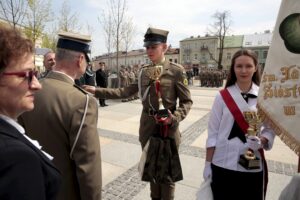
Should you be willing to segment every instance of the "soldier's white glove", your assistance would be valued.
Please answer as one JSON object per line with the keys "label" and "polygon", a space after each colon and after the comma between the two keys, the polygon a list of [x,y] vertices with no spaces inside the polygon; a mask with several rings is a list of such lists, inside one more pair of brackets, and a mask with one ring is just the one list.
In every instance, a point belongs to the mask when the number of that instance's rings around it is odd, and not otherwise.
{"label": "soldier's white glove", "polygon": [[211,177],[212,172],[211,167],[211,162],[206,161],[205,163],[205,167],[203,173],[203,177],[205,181],[210,177]]}
{"label": "soldier's white glove", "polygon": [[260,138],[256,136],[249,136],[248,135],[247,140],[248,147],[254,151],[256,151],[261,148],[262,148],[262,144]]}

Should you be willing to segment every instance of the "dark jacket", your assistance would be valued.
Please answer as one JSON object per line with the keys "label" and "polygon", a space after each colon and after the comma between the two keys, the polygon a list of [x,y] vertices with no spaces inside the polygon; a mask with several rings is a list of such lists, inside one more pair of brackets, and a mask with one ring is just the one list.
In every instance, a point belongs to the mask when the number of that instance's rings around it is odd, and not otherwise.
{"label": "dark jacket", "polygon": [[79,79],[75,79],[75,84],[79,86],[86,85],[96,86],[95,79],[95,72],[94,72],[89,68],[87,68],[85,72]]}
{"label": "dark jacket", "polygon": [[2,119],[0,119],[0,186],[0,199],[19,200],[55,200],[61,185],[61,180],[59,171],[54,166],[50,160],[38,149],[30,142],[14,127]]}
{"label": "dark jacket", "polygon": [[179,181],[183,179],[182,170],[179,156],[175,140],[172,138],[166,137],[165,139],[158,134],[154,134],[150,137],[150,141],[146,160],[143,173],[142,180],[145,181],[157,183],[170,183]]}
{"label": "dark jacket", "polygon": [[106,71],[105,73],[105,70],[100,69],[96,71],[96,80],[97,86],[101,87],[106,88],[108,84],[108,75]]}

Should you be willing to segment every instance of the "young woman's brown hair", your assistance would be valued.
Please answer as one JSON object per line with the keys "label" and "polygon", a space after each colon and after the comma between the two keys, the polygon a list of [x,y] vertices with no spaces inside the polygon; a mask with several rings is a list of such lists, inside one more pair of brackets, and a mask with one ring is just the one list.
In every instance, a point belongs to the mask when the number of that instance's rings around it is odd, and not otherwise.
{"label": "young woman's brown hair", "polygon": [[234,85],[237,79],[234,71],[235,59],[241,56],[248,56],[252,58],[255,65],[257,69],[255,73],[253,75],[252,80],[255,84],[259,86],[260,84],[261,75],[260,74],[260,70],[259,68],[257,55],[254,51],[245,49],[241,49],[234,54],[231,61],[231,64],[225,87],[226,88],[232,85]]}

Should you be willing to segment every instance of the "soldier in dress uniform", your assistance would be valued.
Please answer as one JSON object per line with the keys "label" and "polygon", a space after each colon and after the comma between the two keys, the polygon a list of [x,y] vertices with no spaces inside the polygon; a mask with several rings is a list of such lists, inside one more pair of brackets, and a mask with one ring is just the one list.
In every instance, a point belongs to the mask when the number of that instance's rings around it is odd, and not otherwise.
{"label": "soldier in dress uniform", "polygon": [[90,36],[86,36],[64,32],[60,32],[57,44],[56,59],[56,65],[45,78],[41,79],[42,90],[36,93],[35,100],[35,108],[32,112],[24,113],[19,120],[31,138],[36,139],[47,152],[54,156],[53,161],[62,174],[62,187],[58,196],[58,200],[101,200],[101,189],[102,181],[101,168],[100,145],[97,130],[98,108],[96,99],[88,94],[86,91],[75,85],[74,80],[83,75],[90,60],[88,54],[90,51]]}
{"label": "soldier in dress uniform", "polygon": [[[120,80],[120,87],[123,88],[127,86],[128,86],[129,81],[127,68],[126,67],[125,65],[121,65],[121,68],[119,72]],[[128,101],[127,97],[126,99],[122,99],[122,102],[126,102]]]}
{"label": "soldier in dress uniform", "polygon": [[[182,66],[167,60],[164,55],[167,49],[167,43],[166,45],[168,31],[149,27],[144,37],[144,44],[148,56],[152,63],[141,68],[139,73],[138,80],[134,83],[124,88],[114,89],[97,88],[89,86],[85,86],[85,89],[94,94],[98,98],[116,99],[117,98],[127,98],[138,92],[143,105],[143,109],[141,115],[139,133],[139,140],[143,148],[152,134],[156,132],[157,125],[159,122],[157,119],[157,112],[160,106],[156,90],[156,81],[160,82],[161,97],[162,103],[164,108],[168,109],[168,114],[165,121],[163,123],[168,126],[167,134],[172,138],[174,138],[178,148],[180,141],[179,124],[187,115],[190,110],[192,103],[190,92],[188,88],[188,83],[184,68]],[[151,181],[150,186],[152,200],[170,200],[174,199],[175,183],[172,182],[163,184],[157,184]],[[177,104],[177,99],[179,100],[179,104]]]}

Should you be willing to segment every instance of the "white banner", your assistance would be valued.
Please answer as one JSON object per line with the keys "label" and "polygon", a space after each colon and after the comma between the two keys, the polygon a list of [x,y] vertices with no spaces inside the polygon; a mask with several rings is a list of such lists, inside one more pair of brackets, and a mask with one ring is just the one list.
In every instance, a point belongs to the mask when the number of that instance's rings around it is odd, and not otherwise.
{"label": "white banner", "polygon": [[273,128],[278,136],[299,156],[300,148],[300,0],[282,0],[274,31],[271,45],[268,54],[265,68],[262,76],[262,80],[258,97],[258,106],[262,116],[270,120]]}

